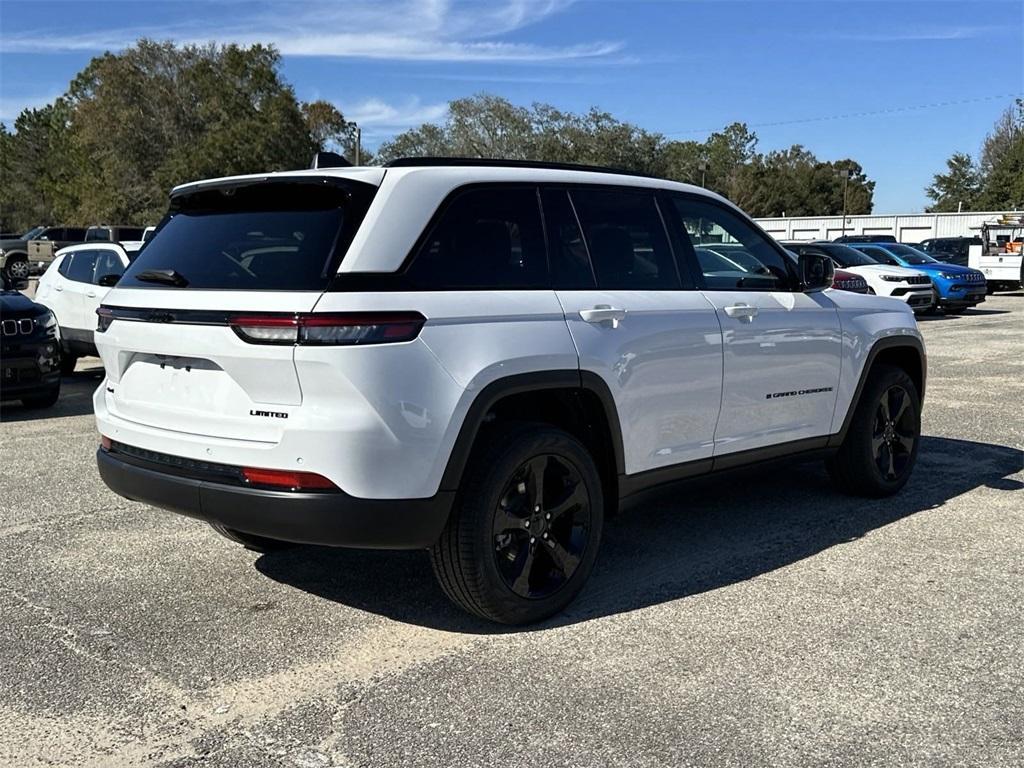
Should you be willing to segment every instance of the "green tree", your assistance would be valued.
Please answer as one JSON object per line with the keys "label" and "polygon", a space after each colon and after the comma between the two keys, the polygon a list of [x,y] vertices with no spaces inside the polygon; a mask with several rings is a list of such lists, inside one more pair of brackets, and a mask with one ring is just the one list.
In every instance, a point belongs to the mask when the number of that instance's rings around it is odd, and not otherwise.
{"label": "green tree", "polygon": [[979,208],[990,210],[1024,209],[1024,100],[1018,99],[1013,107],[1006,110],[984,142],[980,162],[982,177],[981,189],[978,198]]}
{"label": "green tree", "polygon": [[934,203],[926,209],[930,212],[954,212],[962,209],[969,210],[973,209],[981,188],[981,176],[973,160],[968,154],[959,152],[953,154],[947,161],[947,172],[935,174],[931,185],[926,188],[926,194]]}

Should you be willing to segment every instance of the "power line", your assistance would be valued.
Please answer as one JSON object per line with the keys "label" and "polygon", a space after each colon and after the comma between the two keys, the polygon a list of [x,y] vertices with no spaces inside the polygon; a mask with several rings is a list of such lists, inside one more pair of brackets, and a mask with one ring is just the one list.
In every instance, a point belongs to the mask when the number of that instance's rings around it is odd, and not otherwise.
{"label": "power line", "polygon": [[[952,100],[919,105],[895,107],[884,109],[796,119],[780,121],[756,123],[747,123],[748,128],[762,128],[849,119],[924,110],[952,106],[1020,97],[1024,94],[1016,93]],[[667,133],[667,137],[716,132],[723,128],[719,126],[714,128],[694,129]]]}

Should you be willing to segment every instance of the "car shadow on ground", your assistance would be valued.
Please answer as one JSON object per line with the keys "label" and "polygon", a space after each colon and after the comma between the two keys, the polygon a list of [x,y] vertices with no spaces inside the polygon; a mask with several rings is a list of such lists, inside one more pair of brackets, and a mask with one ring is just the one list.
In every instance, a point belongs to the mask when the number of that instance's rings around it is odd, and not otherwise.
{"label": "car shadow on ground", "polygon": [[435,583],[425,552],[381,552],[309,547],[299,547],[260,556],[254,566],[267,577],[335,602],[405,622],[444,630],[482,634],[525,631],[575,623],[683,598],[750,579],[859,538],[869,532],[909,516],[936,508],[950,499],[982,486],[1009,492],[1021,490],[1024,484],[1009,476],[1023,469],[1024,453],[1005,446],[927,436],[922,441],[916,473],[906,488],[895,497],[878,500],[847,497],[834,492],[820,462],[739,472],[691,481],[661,498],[617,516],[607,522],[595,571],[581,595],[562,615],[529,628],[502,627],[466,615],[449,603]]}
{"label": "car shadow on ground", "polygon": [[80,362],[78,368],[73,374],[63,376],[61,382],[61,392],[59,400],[52,407],[35,409],[24,407],[19,400],[3,401],[0,405],[0,421],[5,423],[38,420],[91,414],[93,410],[92,398],[104,375],[104,369],[101,362],[97,359]]}

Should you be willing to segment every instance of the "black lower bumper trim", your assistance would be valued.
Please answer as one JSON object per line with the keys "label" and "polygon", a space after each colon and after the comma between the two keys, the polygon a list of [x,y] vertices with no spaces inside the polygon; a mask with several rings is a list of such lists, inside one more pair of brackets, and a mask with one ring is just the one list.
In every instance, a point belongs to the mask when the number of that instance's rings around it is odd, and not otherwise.
{"label": "black lower bumper trim", "polygon": [[101,448],[97,452],[97,462],[100,474],[106,485],[121,496],[254,535],[297,543],[376,549],[419,549],[431,546],[439,537],[447,521],[455,493],[442,492],[425,499],[387,500],[361,499],[342,493],[309,493],[253,489],[197,480],[148,469],[123,461]]}

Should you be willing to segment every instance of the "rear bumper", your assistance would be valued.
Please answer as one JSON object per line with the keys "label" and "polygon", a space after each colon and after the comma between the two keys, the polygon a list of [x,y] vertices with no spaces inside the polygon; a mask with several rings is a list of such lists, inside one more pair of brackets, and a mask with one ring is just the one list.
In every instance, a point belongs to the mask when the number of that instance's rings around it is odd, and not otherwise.
{"label": "rear bumper", "polygon": [[430,498],[397,500],[358,499],[342,492],[314,493],[262,490],[200,480],[151,469],[123,459],[101,448],[96,452],[100,476],[109,488],[123,497],[198,519],[218,523],[241,532],[297,543],[377,549],[417,549],[429,547],[438,539],[447,521],[455,493],[441,492]]}

